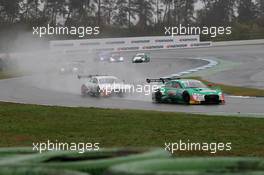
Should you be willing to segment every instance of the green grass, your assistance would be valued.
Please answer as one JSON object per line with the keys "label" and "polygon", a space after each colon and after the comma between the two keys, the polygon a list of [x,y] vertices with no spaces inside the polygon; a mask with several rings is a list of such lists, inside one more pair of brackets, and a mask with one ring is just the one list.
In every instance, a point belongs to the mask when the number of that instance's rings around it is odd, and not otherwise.
{"label": "green grass", "polygon": [[227,85],[224,84],[211,82],[200,77],[190,77],[188,78],[200,80],[206,84],[211,84],[220,88],[225,93],[230,95],[243,96],[249,96],[260,97],[264,97],[264,89],[260,89],[244,87],[235,86]]}
{"label": "green grass", "polygon": [[2,79],[6,79],[16,77],[20,75],[18,73],[8,72],[10,71],[6,72],[0,71],[0,81]]}
{"label": "green grass", "polygon": [[[180,140],[195,142],[232,142],[232,152],[218,152],[217,156],[264,156],[264,120],[255,118],[246,118],[215,116],[208,116],[180,113],[173,113],[133,110],[114,110],[106,109],[84,108],[51,107],[32,105],[25,105],[6,103],[0,103],[0,147],[15,146],[31,146],[33,142],[47,141],[48,140],[64,142],[99,142],[101,147],[118,147],[131,146],[135,147],[150,146],[164,147],[164,142],[177,142]],[[179,156],[200,155],[210,155],[209,153],[189,152],[179,152]]]}
{"label": "green grass", "polygon": [[1,70],[0,73],[0,79],[4,79],[9,78],[9,76],[3,72]]}

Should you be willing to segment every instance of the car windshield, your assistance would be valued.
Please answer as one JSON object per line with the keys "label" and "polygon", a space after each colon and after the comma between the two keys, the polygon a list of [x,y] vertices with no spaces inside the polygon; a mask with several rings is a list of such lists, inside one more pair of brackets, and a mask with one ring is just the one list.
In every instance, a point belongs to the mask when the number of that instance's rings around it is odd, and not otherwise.
{"label": "car windshield", "polygon": [[207,86],[201,82],[197,80],[185,80],[187,81],[183,81],[184,86],[187,88],[207,88]]}
{"label": "car windshield", "polygon": [[78,67],[82,64],[77,63],[73,63],[68,65],[70,65],[70,66],[74,67]]}
{"label": "car windshield", "polygon": [[103,57],[108,57],[110,54],[111,53],[103,52],[98,54],[100,55],[98,56]]}
{"label": "car windshield", "polygon": [[120,83],[121,81],[119,79],[115,78],[101,78],[103,79],[99,79],[99,83],[102,84],[109,84]]}
{"label": "car windshield", "polygon": [[121,56],[118,54],[112,54],[112,57],[115,58],[119,58]]}

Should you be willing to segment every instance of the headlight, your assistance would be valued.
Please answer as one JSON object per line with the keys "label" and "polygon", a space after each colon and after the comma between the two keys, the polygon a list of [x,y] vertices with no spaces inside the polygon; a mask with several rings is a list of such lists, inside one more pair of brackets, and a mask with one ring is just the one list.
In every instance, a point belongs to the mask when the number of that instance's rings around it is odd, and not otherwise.
{"label": "headlight", "polygon": [[66,70],[63,68],[61,68],[60,71],[63,72]]}
{"label": "headlight", "polygon": [[78,70],[79,69],[75,67],[74,69],[73,67],[73,72],[77,72]]}
{"label": "headlight", "polygon": [[205,100],[204,95],[196,93],[195,94],[194,92],[192,96],[194,100],[199,101],[204,101]]}
{"label": "headlight", "polygon": [[125,59],[122,57],[120,57],[120,60],[123,61]]}
{"label": "headlight", "polygon": [[111,57],[110,60],[111,61],[115,61],[115,59]]}

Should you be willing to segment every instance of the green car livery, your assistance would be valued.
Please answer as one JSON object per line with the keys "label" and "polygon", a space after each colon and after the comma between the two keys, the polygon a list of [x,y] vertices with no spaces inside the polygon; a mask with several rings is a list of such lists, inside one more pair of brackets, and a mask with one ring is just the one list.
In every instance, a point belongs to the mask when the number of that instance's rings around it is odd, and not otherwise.
{"label": "green car livery", "polygon": [[166,79],[160,78],[162,79],[147,79],[148,84],[149,83],[154,82],[160,82],[162,83],[160,87],[155,90],[156,91],[152,93],[152,98],[153,102],[160,103],[172,103],[193,104],[224,104],[225,100],[223,92],[218,88],[210,88],[199,80],[189,79],[182,79],[178,78],[176,79],[172,79],[168,78]]}
{"label": "green car livery", "polygon": [[144,53],[137,53],[134,57],[133,56],[132,63],[146,63],[150,62],[150,56],[148,54]]}

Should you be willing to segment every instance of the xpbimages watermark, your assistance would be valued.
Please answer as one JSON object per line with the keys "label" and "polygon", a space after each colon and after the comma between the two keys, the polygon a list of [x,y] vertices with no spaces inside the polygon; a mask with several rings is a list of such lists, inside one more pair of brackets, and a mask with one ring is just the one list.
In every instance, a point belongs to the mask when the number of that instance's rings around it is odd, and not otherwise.
{"label": "xpbimages watermark", "polygon": [[93,27],[89,26],[86,27],[82,26],[77,27],[73,26],[72,27],[62,26],[51,26],[48,24],[47,26],[35,27],[31,28],[33,29],[33,35],[38,35],[36,36],[42,37],[48,35],[75,35],[79,37],[80,38],[82,38],[89,35],[96,35],[100,34],[100,28],[97,26]]}
{"label": "xpbimages watermark", "polygon": [[208,152],[212,154],[216,154],[217,152],[221,152],[225,151],[227,152],[232,150],[232,143],[230,142],[227,143],[219,142],[218,143],[214,142],[209,143],[203,142],[200,143],[196,142],[191,142],[190,140],[186,141],[179,140],[178,142],[166,142],[164,146],[165,146],[165,150],[173,154],[177,152],[186,151],[195,151]]}
{"label": "xpbimages watermark", "polygon": [[81,154],[92,151],[99,151],[100,147],[100,143],[93,143],[81,142],[77,143],[71,142],[70,143],[64,142],[60,142],[56,140],[55,142],[48,140],[45,142],[33,142],[32,145],[32,150],[37,152],[42,153],[48,151],[72,151],[77,152]]}
{"label": "xpbimages watermark", "polygon": [[219,35],[231,35],[232,33],[232,27],[209,27],[203,26],[205,27],[191,26],[184,26],[181,24],[178,26],[170,26],[164,27],[165,33],[164,31],[165,35],[175,36],[178,35],[207,35],[213,38],[217,37]]}
{"label": "xpbimages watermark", "polygon": [[[126,93],[130,94],[135,93],[139,93],[143,94],[147,96],[152,94],[154,92],[159,88],[162,86],[160,85],[152,85],[134,84],[118,84],[115,83],[111,84],[106,84],[106,85],[101,87],[99,91],[101,92],[99,93],[104,93],[108,94],[115,93]],[[162,88],[161,92],[165,91]]]}

